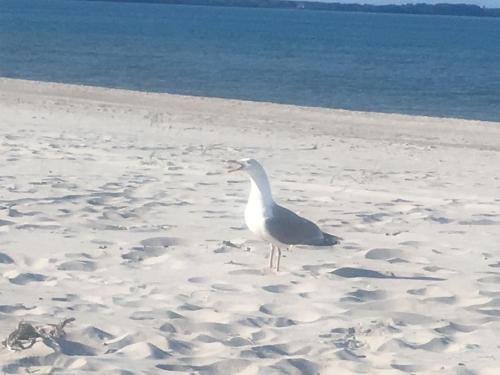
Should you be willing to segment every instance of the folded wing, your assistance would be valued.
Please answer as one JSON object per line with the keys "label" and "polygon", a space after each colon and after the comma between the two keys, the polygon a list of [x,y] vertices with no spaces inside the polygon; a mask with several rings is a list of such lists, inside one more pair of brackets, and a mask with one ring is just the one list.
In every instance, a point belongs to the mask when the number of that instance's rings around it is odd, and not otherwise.
{"label": "folded wing", "polygon": [[334,244],[329,242],[325,235],[316,224],[279,205],[274,205],[272,212],[272,217],[266,219],[264,225],[265,225],[265,229],[270,236],[281,243],[288,245],[303,245],[324,246]]}

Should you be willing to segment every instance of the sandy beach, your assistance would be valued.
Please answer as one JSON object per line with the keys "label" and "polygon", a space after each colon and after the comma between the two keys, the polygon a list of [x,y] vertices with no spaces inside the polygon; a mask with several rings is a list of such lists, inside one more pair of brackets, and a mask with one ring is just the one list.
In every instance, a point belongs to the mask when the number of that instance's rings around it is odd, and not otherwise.
{"label": "sandy beach", "polygon": [[[22,320],[40,326],[75,318],[57,340],[38,340],[31,348],[17,351],[0,346],[0,372],[7,374],[199,374],[206,375],[363,374],[500,374],[500,123],[358,112],[129,91],[7,79],[0,79],[0,342],[7,338]],[[285,252],[280,273],[268,270],[268,245],[254,237],[245,225],[243,213],[250,186],[244,174],[227,174],[225,159],[258,158],[268,172],[276,201],[316,222],[324,230],[345,239],[333,248],[298,248]]]}

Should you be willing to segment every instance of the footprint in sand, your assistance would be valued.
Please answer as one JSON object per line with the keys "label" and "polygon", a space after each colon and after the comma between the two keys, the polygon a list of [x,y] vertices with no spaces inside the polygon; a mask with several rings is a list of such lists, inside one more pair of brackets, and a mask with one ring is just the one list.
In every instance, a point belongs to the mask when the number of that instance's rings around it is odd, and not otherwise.
{"label": "footprint in sand", "polygon": [[189,281],[187,282],[198,284],[202,284],[210,282],[210,279],[206,277],[192,277],[186,280]]}
{"label": "footprint in sand", "polygon": [[408,276],[396,275],[392,273],[386,274],[376,271],[368,269],[357,268],[353,267],[342,267],[330,272],[330,274],[345,278],[364,278],[387,279],[410,280],[433,281],[443,281],[446,279],[433,277],[425,276]]}
{"label": "footprint in sand", "polygon": [[242,351],[241,354],[242,357],[251,358],[280,358],[284,356],[288,356],[291,355],[288,345],[282,344],[276,344],[272,345],[255,346],[250,349]]}
{"label": "footprint in sand", "polygon": [[459,324],[452,322],[450,322],[444,326],[436,328],[434,330],[439,333],[445,335],[452,335],[458,333],[467,333],[475,331],[477,328],[476,326]]}
{"label": "footprint in sand", "polygon": [[154,247],[159,248],[166,248],[170,246],[173,246],[179,243],[179,240],[175,238],[169,237],[155,237],[153,238],[149,238],[141,241],[141,245],[145,248],[150,248]]}
{"label": "footprint in sand", "polygon": [[44,281],[48,279],[48,277],[41,274],[31,273],[22,273],[13,278],[9,278],[9,280],[12,284],[21,285],[25,285],[34,282],[40,282]]}
{"label": "footprint in sand", "polygon": [[10,264],[14,263],[14,260],[8,255],[4,253],[0,252],[0,264]]}
{"label": "footprint in sand", "polygon": [[365,259],[378,260],[383,260],[394,264],[397,260],[403,261],[407,261],[403,258],[404,252],[396,249],[380,248],[375,248],[368,251],[365,255]]}
{"label": "footprint in sand", "polygon": [[[257,328],[267,327],[269,326],[279,328],[294,326],[298,324],[298,321],[285,317],[267,317],[262,316],[258,317],[248,317],[240,320],[236,323],[246,327]],[[258,340],[264,338],[257,336],[252,339]],[[265,337],[266,333],[259,333]]]}
{"label": "footprint in sand", "polygon": [[315,265],[303,265],[302,268],[303,270],[311,272],[314,275],[319,275],[327,272],[338,265],[334,264],[336,263],[323,263],[325,264]]}
{"label": "footprint in sand", "polygon": [[177,238],[165,237],[155,237],[153,238],[149,238],[141,241],[141,246],[136,246],[129,252],[122,255],[122,258],[133,262],[137,262],[142,261],[148,258],[157,257],[163,255],[167,252],[169,247],[173,246],[179,243],[179,241]]}
{"label": "footprint in sand", "polygon": [[420,344],[416,344],[406,341],[402,339],[391,339],[379,347],[378,351],[398,352],[402,349],[423,350],[437,353],[445,351],[449,346],[452,340],[447,337],[436,337],[424,343]]}
{"label": "footprint in sand", "polygon": [[167,339],[167,346],[171,351],[184,355],[191,355],[195,351],[195,347],[192,343],[185,341],[173,339]]}
{"label": "footprint in sand", "polygon": [[407,293],[412,295],[426,297],[422,299],[425,302],[434,302],[447,304],[451,304],[457,301],[457,296],[446,289],[439,286],[431,285],[426,287],[417,289],[411,289],[407,290]]}
{"label": "footprint in sand", "polygon": [[0,227],[5,226],[9,226],[15,224],[15,223],[11,221],[5,220],[0,219]]}
{"label": "footprint in sand", "polygon": [[0,313],[7,314],[12,314],[17,312],[18,311],[23,311],[36,309],[36,307],[26,307],[25,305],[21,304],[16,304],[14,305],[0,305]]}
{"label": "footprint in sand", "polygon": [[290,288],[290,286],[288,285],[278,284],[276,285],[270,285],[262,287],[262,289],[268,292],[273,293],[283,293],[287,292]]}
{"label": "footprint in sand", "polygon": [[253,269],[238,269],[240,270],[236,270],[230,271],[227,273],[230,275],[263,275],[262,271],[261,270]]}
{"label": "footprint in sand", "polygon": [[321,318],[321,313],[312,310],[304,311],[298,311],[294,306],[278,304],[274,303],[269,304],[264,304],[260,306],[259,311],[264,314],[275,317],[285,317],[295,322],[312,322],[317,320]]}
{"label": "footprint in sand", "polygon": [[387,298],[387,292],[380,290],[372,290],[358,289],[355,291],[347,293],[345,297],[341,298],[340,302],[364,302],[380,300]]}
{"label": "footprint in sand", "polygon": [[242,289],[238,287],[236,287],[232,284],[222,283],[216,283],[211,285],[212,289],[223,292],[238,292],[242,291]]}
{"label": "footprint in sand", "polygon": [[57,267],[58,270],[71,271],[83,271],[90,272],[94,271],[98,268],[97,267],[96,263],[92,261],[82,260],[71,260],[73,261],[68,261],[61,264]]}
{"label": "footprint in sand", "polygon": [[231,347],[240,347],[249,346],[253,344],[250,340],[237,336],[238,337],[233,337],[229,339],[222,342],[223,345]]}

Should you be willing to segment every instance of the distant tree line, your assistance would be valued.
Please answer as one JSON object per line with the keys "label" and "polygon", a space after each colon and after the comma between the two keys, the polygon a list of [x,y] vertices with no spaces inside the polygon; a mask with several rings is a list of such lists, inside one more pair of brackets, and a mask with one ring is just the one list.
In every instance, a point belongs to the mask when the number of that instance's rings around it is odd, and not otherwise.
{"label": "distant tree line", "polygon": [[215,6],[238,7],[265,8],[280,8],[314,10],[358,12],[410,14],[433,15],[474,16],[481,17],[500,17],[500,8],[487,8],[469,4],[426,4],[422,3],[397,5],[382,5],[329,3],[310,1],[268,0],[86,0],[89,1],[100,1],[146,3],[152,3]]}

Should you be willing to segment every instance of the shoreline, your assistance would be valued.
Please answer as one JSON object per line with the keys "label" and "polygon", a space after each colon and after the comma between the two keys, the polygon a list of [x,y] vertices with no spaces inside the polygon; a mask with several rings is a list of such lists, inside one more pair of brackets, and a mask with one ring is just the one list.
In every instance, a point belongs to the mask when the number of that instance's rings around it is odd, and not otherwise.
{"label": "shoreline", "polygon": [[[453,117],[412,114],[408,114],[395,112],[387,112],[365,111],[317,106],[306,106],[291,104],[230,98],[205,96],[176,94],[165,92],[135,90],[102,86],[97,86],[49,81],[43,81],[4,77],[0,76],[0,88],[3,90],[13,90],[26,93],[33,89],[37,89],[40,94],[65,97],[68,94],[75,99],[103,101],[107,101],[111,104],[120,99],[143,99],[149,98],[152,106],[163,98],[165,101],[169,98],[172,100],[184,98],[192,100],[211,101],[215,104],[220,104],[225,101],[229,103],[240,104],[249,103],[247,104],[279,106],[293,108],[299,108],[310,111],[329,111],[338,115],[348,115],[383,116],[399,117],[403,119],[410,119],[436,121],[446,121],[500,125],[500,121],[495,121]],[[90,99],[86,97],[91,94],[98,95],[98,99]],[[147,102],[143,104],[147,107]]]}
{"label": "shoreline", "polygon": [[[0,95],[5,96],[12,92],[25,96],[36,98],[48,97],[98,105],[102,103],[113,106],[132,106],[153,111],[159,114],[164,114],[174,110],[190,116],[199,116],[204,114],[223,118],[225,114],[233,116],[240,114],[247,116],[255,115],[258,124],[267,123],[281,128],[288,127],[279,120],[282,114],[295,115],[294,121],[289,126],[289,131],[307,126],[326,134],[332,134],[349,137],[373,137],[378,138],[391,137],[396,125],[399,136],[411,139],[422,136],[422,127],[434,133],[431,137],[425,137],[427,141],[432,138],[438,143],[449,144],[457,143],[474,146],[474,139],[459,139],[452,133],[457,131],[457,125],[464,133],[475,133],[480,127],[482,132],[489,132],[493,135],[500,131],[500,122],[441,117],[419,116],[394,113],[389,113],[354,111],[321,107],[308,107],[268,102],[260,102],[212,97],[192,96],[111,88],[94,86],[66,84],[62,83],[4,78],[0,77]],[[492,139],[481,139],[481,146],[496,148],[497,143]],[[318,116],[323,116],[329,123],[315,121]],[[242,126],[251,125],[246,120],[240,119]],[[363,127],[354,127],[355,124]]]}

